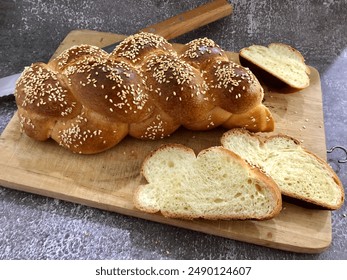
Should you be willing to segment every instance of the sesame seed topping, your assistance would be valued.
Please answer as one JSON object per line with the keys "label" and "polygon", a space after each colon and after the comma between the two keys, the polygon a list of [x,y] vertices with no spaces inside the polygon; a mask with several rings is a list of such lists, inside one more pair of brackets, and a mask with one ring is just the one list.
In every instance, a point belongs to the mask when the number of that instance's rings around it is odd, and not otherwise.
{"label": "sesame seed topping", "polygon": [[99,48],[95,46],[83,44],[82,45],[74,46],[61,53],[58,57],[53,60],[58,63],[57,64],[59,69],[62,70],[68,65],[72,63],[76,60],[81,58],[82,57],[86,57],[85,60],[88,57],[96,59],[100,58],[101,59],[105,58],[107,54],[106,52]]}
{"label": "sesame seed topping", "polygon": [[41,107],[48,108],[63,116],[69,115],[73,111],[73,107],[77,104],[69,98],[67,89],[64,86],[57,78],[57,73],[47,68],[45,68],[38,63],[25,68],[21,76],[16,83],[16,87],[22,89],[16,91],[16,95],[21,98],[21,102],[20,106],[25,107],[34,105],[37,108]]}
{"label": "sesame seed topping", "polygon": [[166,136],[165,133],[164,123],[162,119],[161,120],[161,115],[158,114],[152,122],[146,129],[146,130],[141,138],[153,140],[160,138],[162,139],[163,138]]}
{"label": "sesame seed topping", "polygon": [[210,49],[214,49],[217,51],[217,55],[219,55],[219,56],[223,54],[223,50],[212,40],[205,37],[206,38],[200,38],[193,40],[187,44],[187,50],[180,56],[184,58],[189,58],[193,59],[198,58],[206,54],[211,54],[212,50]]}
{"label": "sesame seed topping", "polygon": [[[26,68],[17,84],[16,96],[19,101],[18,105],[22,107],[30,106],[34,110],[57,110],[57,115],[51,121],[63,125],[60,116],[64,117],[70,114],[75,116],[82,107],[82,113],[64,123],[64,128],[59,133],[59,144],[79,152],[83,151],[82,147],[93,137],[97,137],[99,142],[105,144],[106,140],[102,140],[103,131],[92,128],[87,116],[84,110],[95,111],[109,120],[119,119],[123,122],[135,122],[155,110],[155,106],[161,106],[160,102],[166,100],[169,104],[168,108],[182,107],[178,101],[193,108],[201,106],[201,110],[205,110],[205,104],[199,102],[211,100],[220,102],[218,90],[207,94],[210,88],[222,89],[222,97],[230,92],[228,101],[237,106],[243,106],[237,101],[244,99],[250,86],[255,80],[253,74],[247,69],[235,63],[227,61],[223,50],[212,40],[205,38],[194,40],[187,44],[186,51],[179,57],[172,47],[163,37],[143,32],[127,38],[109,55],[97,47],[84,45],[71,48],[57,57],[51,65],[40,64]],[[142,137],[149,139],[156,139],[168,136],[167,131],[168,124],[159,113],[147,127]],[[35,127],[33,121],[25,115],[20,115],[20,127],[28,130]],[[214,63],[203,70],[198,69],[197,62],[185,58],[196,59],[205,56],[204,65]],[[219,125],[219,121],[215,123],[210,113],[207,122],[202,122],[208,128]],[[245,126],[258,126],[257,119],[252,115]],[[151,107],[146,103],[150,100],[149,92],[156,98]],[[151,54],[152,49],[160,49],[155,55]],[[219,57],[216,62],[211,55]],[[72,89],[79,89],[76,94]],[[272,119],[266,117],[267,123]],[[125,58],[120,62],[117,58]],[[140,63],[142,58],[146,61]],[[216,107],[221,104],[216,102]],[[85,99],[83,94],[88,95]]]}
{"label": "sesame seed topping", "polygon": [[[213,66],[214,70],[215,80],[211,80],[209,83],[211,88],[218,88],[222,89],[223,88],[228,89],[229,93],[233,93],[235,89],[240,88],[243,81],[252,83],[255,81],[253,75],[250,71],[243,67],[233,62],[223,63],[221,61],[217,61],[215,65]],[[235,93],[235,99],[238,99],[242,97],[242,93]],[[242,85],[242,90],[246,91],[247,87],[244,85]]]}
{"label": "sesame seed topping", "polygon": [[133,63],[137,63],[141,58],[141,53],[146,49],[151,48],[155,49],[172,50],[172,46],[166,39],[161,36],[156,35],[151,33],[141,32],[128,37],[119,44],[111,54],[111,56],[115,56],[122,57],[129,59]]}
{"label": "sesame seed topping", "polygon": [[75,149],[84,145],[89,140],[96,137],[100,139],[104,138],[102,137],[103,131],[99,129],[93,130],[83,128],[84,123],[87,123],[87,119],[83,111],[81,114],[76,117],[69,127],[60,131],[59,130],[60,145],[69,148],[75,148]]}
{"label": "sesame seed topping", "polygon": [[[169,83],[173,80],[177,81],[177,83],[181,85],[186,84],[191,84],[193,79],[195,75],[192,68],[189,64],[185,63],[176,56],[164,54],[159,56],[154,56],[148,60],[146,67],[146,71],[153,71],[153,76],[159,84],[165,83]],[[167,73],[170,73],[170,76],[167,76]]]}
{"label": "sesame seed topping", "polygon": [[24,128],[25,124],[26,125],[32,128],[33,129],[35,129],[35,126],[30,118],[26,117],[22,114],[19,115],[20,119],[20,124],[21,132],[23,132]]}

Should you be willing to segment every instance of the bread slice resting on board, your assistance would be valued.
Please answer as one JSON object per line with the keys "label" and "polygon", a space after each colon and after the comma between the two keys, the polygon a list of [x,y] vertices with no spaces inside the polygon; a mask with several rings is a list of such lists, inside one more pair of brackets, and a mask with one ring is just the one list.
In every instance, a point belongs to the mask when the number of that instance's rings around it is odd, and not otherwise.
{"label": "bread slice resting on board", "polygon": [[140,210],[151,213],[161,212],[165,217],[188,219],[202,218],[214,220],[219,219],[269,219],[277,215],[282,207],[281,193],[272,179],[267,176],[257,168],[250,165],[234,153],[222,147],[213,147],[203,150],[196,156],[193,150],[185,146],[177,144],[168,144],[159,148],[148,155],[143,163],[142,172],[148,183],[138,187],[134,195],[134,204]]}
{"label": "bread slice resting on board", "polygon": [[257,166],[272,178],[278,185],[283,195],[308,202],[331,210],[336,210],[342,206],[344,199],[344,191],[343,186],[337,175],[325,161],[316,155],[302,147],[299,141],[287,135],[276,135],[269,137],[262,137],[241,129],[233,129],[223,134],[221,141],[222,146],[236,153],[252,165]]}

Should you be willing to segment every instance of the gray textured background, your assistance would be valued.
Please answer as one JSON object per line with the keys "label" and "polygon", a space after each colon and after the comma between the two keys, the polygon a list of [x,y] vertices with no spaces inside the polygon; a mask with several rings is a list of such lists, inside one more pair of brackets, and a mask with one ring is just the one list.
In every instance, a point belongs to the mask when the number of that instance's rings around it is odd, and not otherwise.
{"label": "gray textured background", "polygon": [[[330,248],[320,254],[315,255],[290,253],[226,239],[138,219],[0,187],[0,259],[347,259],[347,246],[346,242],[347,230],[346,206],[333,213],[333,241]],[[282,42],[290,44],[302,52],[308,64],[318,69],[321,75],[327,146],[342,145],[347,147],[347,111],[347,26],[346,21],[347,1],[298,1],[254,1],[232,1],[234,8],[233,15],[175,39],[175,42],[185,43],[195,38],[207,36],[214,40],[225,49],[237,51],[241,48],[253,44],[265,45],[272,42]],[[116,1],[108,0],[96,1],[0,0],[0,78],[22,71],[23,67],[37,61],[47,61],[67,34],[73,29],[89,29],[126,34],[131,34],[144,27],[163,20],[209,1],[157,1]],[[16,108],[13,97],[0,98],[0,133],[5,128]],[[343,155],[337,153],[327,155],[329,162],[337,172],[345,186],[347,186],[346,164],[338,164],[337,159]]]}

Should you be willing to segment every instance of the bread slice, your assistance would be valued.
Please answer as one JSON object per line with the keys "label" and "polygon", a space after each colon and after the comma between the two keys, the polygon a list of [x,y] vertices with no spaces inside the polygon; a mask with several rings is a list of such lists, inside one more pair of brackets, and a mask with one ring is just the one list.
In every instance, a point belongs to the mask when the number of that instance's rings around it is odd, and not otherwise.
{"label": "bread slice", "polygon": [[272,43],[267,47],[258,45],[254,45],[241,49],[239,53],[241,64],[249,68],[261,80],[263,80],[271,85],[271,83],[277,87],[281,85],[279,81],[292,88],[298,90],[308,87],[310,83],[309,75],[310,71],[309,67],[305,64],[304,58],[299,51],[288,45],[281,43]]}
{"label": "bread slice", "polygon": [[140,185],[134,195],[134,204],[140,210],[151,213],[161,212],[165,217],[188,219],[201,218],[214,220],[219,219],[270,219],[280,212],[282,203],[280,191],[275,183],[257,168],[251,166],[235,154],[222,147],[214,147],[203,150],[196,156],[193,150],[185,146],[177,144],[163,146],[154,151],[144,160],[142,172],[149,184]]}
{"label": "bread slice", "polygon": [[236,153],[252,165],[258,166],[276,182],[280,189],[283,195],[302,200],[328,209],[335,210],[342,206],[344,199],[344,190],[341,182],[335,173],[325,161],[302,147],[299,141],[291,137],[284,135],[278,135],[265,138],[240,129],[234,129],[225,133],[222,137],[221,142],[224,147]]}

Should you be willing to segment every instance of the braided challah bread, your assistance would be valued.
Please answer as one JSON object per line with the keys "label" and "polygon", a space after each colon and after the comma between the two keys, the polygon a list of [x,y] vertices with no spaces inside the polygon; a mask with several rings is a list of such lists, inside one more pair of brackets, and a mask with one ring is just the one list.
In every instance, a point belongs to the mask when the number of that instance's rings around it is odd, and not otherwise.
{"label": "braided challah bread", "polygon": [[256,77],[247,69],[229,60],[226,54],[215,42],[207,38],[192,40],[178,53],[166,39],[157,35],[142,32],[129,37],[119,44],[110,54],[95,46],[81,45],[70,48],[48,63],[35,63],[25,69],[17,82],[15,95],[22,130],[29,136],[40,141],[52,138],[62,146],[76,153],[90,154],[101,152],[114,146],[128,134],[139,139],[159,139],[170,135],[181,126],[194,130],[208,130],[220,125],[227,128],[244,127],[252,131],[273,131],[274,122],[270,112],[262,103],[264,92]]}

